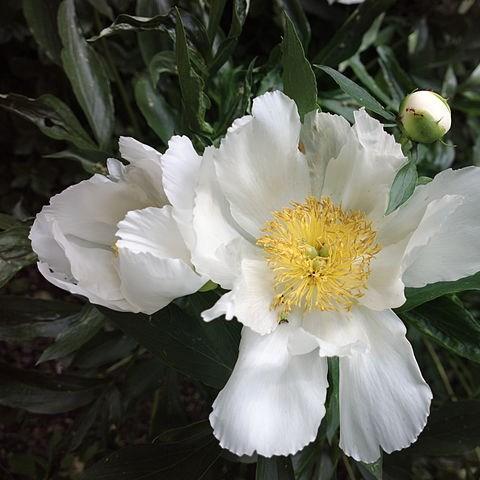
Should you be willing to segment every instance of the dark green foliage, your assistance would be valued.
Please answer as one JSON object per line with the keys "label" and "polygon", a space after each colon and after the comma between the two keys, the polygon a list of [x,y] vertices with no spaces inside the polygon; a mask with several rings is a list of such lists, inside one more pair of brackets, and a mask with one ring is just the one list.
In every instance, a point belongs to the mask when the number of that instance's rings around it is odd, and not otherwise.
{"label": "dark green foliage", "polygon": [[[353,111],[363,106],[396,136],[409,160],[392,185],[387,213],[393,211],[409,198],[416,184],[426,182],[444,168],[480,165],[479,31],[480,5],[465,1],[367,0],[358,6],[330,5],[324,0],[212,0],[204,2],[189,0],[47,0],[5,0],[0,7],[0,50],[3,54],[0,96],[3,161],[0,165],[0,351],[3,356],[0,366],[0,477],[28,479],[225,480],[413,479],[477,478],[479,445],[480,273],[461,280],[406,289],[407,302],[396,311],[406,323],[419,365],[435,394],[427,429],[412,447],[383,457],[374,464],[366,465],[344,457],[339,448],[339,359],[329,359],[329,386],[326,415],[315,441],[290,458],[237,457],[220,448],[207,421],[213,399],[228,380],[237,358],[241,327],[235,320],[204,323],[199,313],[212,306],[222,292],[218,287],[179,299],[152,316],[115,312],[92,306],[47,284],[38,273],[28,237],[32,219],[50,196],[94,173],[106,173],[106,158],[116,156],[118,135],[130,135],[163,151],[173,133],[189,135],[200,153],[206,145],[217,145],[234,119],[249,113],[253,97],[279,87],[296,102],[301,116],[317,108],[342,115],[353,122]],[[396,126],[396,114],[403,95],[416,88],[437,90],[449,99],[455,121],[443,144],[412,146]]]}

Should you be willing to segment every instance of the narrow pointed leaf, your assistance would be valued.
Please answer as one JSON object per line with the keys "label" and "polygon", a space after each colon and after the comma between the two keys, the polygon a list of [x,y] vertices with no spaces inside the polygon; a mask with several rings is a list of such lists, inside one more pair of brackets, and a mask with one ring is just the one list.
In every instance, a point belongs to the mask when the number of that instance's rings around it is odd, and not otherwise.
{"label": "narrow pointed leaf", "polygon": [[58,18],[59,32],[64,47],[61,54],[64,69],[69,79],[76,97],[86,116],[92,130],[101,148],[108,149],[113,131],[114,123],[114,109],[109,78],[102,58],[85,40],[79,28],[79,24],[75,10],[74,0],[64,0],[60,6]]}
{"label": "narrow pointed leaf", "polygon": [[97,148],[95,143],[84,129],[72,111],[66,104],[56,97],[49,94],[43,95],[36,99],[29,98],[21,95],[13,94],[0,94],[0,107],[10,111],[35,124],[45,135],[56,140],[62,140],[67,141],[82,149],[95,149]]}
{"label": "narrow pointed leaf", "polygon": [[331,77],[344,92],[358,102],[360,105],[390,121],[394,121],[395,117],[392,113],[387,111],[374,97],[363,88],[336,70],[328,66],[322,65],[313,65],[317,68],[321,70]]}
{"label": "narrow pointed leaf", "polygon": [[283,76],[284,92],[296,102],[301,118],[307,113],[317,108],[317,88],[315,76],[311,66],[309,62],[306,58],[302,44],[296,31],[294,25],[289,17],[285,14],[285,36],[282,45],[282,54]]}

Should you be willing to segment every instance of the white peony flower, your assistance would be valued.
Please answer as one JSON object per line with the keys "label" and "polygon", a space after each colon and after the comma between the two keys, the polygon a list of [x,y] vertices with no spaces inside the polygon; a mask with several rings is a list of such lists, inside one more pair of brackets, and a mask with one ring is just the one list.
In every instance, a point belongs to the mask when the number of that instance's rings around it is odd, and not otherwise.
{"label": "white peony flower", "polygon": [[223,315],[236,318],[244,325],[237,364],[228,382],[215,401],[210,420],[220,444],[238,455],[257,453],[264,456],[293,454],[315,439],[323,417],[327,383],[327,356],[338,356],[340,372],[340,447],[357,461],[372,462],[380,457],[380,447],[388,453],[413,443],[426,424],[432,395],[420,372],[401,320],[390,310],[405,303],[404,286],[420,287],[433,282],[455,280],[480,271],[480,225],[477,211],[480,194],[480,168],[444,171],[426,185],[420,186],[403,206],[385,217],[390,189],[397,172],[407,161],[393,137],[383,131],[382,125],[363,110],[355,112],[354,127],[340,116],[314,112],[307,115],[302,126],[294,102],[278,91],[255,98],[251,115],[236,120],[219,147],[205,150],[194,208],[193,223],[197,239],[191,258],[198,270],[229,291],[203,317],[207,321]]}
{"label": "white peony flower", "polygon": [[[192,221],[193,191],[201,161],[188,138],[176,136],[170,140],[168,149],[163,156],[154,149],[131,138],[121,137],[119,143],[121,156],[130,163],[127,167],[114,158],[108,160],[108,176],[96,175],[55,195],[37,216],[30,233],[33,249],[39,257],[38,268],[45,278],[58,287],[86,297],[93,303],[106,306],[114,310],[153,313],[176,298],[196,291],[208,280],[195,272],[191,264],[189,247],[192,241]],[[179,191],[179,184],[186,190]]]}

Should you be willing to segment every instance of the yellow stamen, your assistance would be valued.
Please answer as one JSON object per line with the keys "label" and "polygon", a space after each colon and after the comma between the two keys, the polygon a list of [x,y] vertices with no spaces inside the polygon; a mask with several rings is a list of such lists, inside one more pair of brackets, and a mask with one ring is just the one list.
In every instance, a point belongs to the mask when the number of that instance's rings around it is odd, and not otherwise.
{"label": "yellow stamen", "polygon": [[263,231],[266,234],[257,240],[257,244],[264,248],[268,264],[274,273],[276,294],[271,307],[279,312],[280,318],[284,318],[292,309],[297,307],[305,311],[310,311],[316,309],[324,311],[348,311],[357,300],[364,294],[370,270],[370,260],[380,251],[380,247],[376,242],[376,233],[363,212],[357,211],[346,211],[334,204],[329,197],[320,198],[308,197],[304,203],[293,203],[291,207],[273,213],[273,219],[265,224]]}
{"label": "yellow stamen", "polygon": [[115,257],[118,257],[119,255],[119,249],[116,243],[114,244],[113,244],[111,248],[112,248],[113,253]]}

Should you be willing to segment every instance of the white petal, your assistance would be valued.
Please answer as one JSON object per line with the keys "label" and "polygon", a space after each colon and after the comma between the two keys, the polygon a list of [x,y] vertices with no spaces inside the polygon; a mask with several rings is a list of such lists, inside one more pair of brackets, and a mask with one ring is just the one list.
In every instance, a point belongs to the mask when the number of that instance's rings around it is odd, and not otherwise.
{"label": "white petal", "polygon": [[421,375],[410,344],[406,338],[404,325],[392,311],[375,312],[364,309],[354,311],[358,321],[369,337],[370,349],[365,353],[353,353],[349,356],[340,358],[340,446],[345,453],[355,459],[368,463],[376,461],[380,456],[380,447],[388,453],[404,448],[414,442],[426,424],[432,397],[431,391]]}
{"label": "white petal", "polygon": [[406,269],[416,261],[419,255],[454,214],[463,202],[463,197],[456,195],[447,195],[442,198],[432,201],[428,204],[415,204],[420,208],[406,209],[390,215],[378,223],[378,240],[383,249],[375,256],[370,265],[371,271],[369,276],[365,295],[359,299],[359,303],[372,309],[380,311],[390,308],[397,308],[405,302],[403,277]]}
{"label": "white petal", "polygon": [[130,137],[120,137],[119,142],[119,146],[122,157],[131,163],[124,170],[123,180],[129,183],[142,187],[144,194],[148,199],[149,206],[155,206],[160,207],[168,203],[163,187],[163,174],[161,164],[161,154],[153,148],[138,141]]}
{"label": "white petal", "polygon": [[213,148],[207,148],[204,153],[199,180],[197,187],[193,215],[193,226],[195,234],[195,243],[192,253],[192,260],[198,271],[206,275],[225,289],[231,289],[235,278],[239,275],[242,252],[255,248],[242,236],[231,215],[229,206],[218,184],[213,163]]}
{"label": "white petal", "polygon": [[442,281],[454,281],[480,271],[480,224],[478,210],[480,203],[480,167],[469,167],[459,170],[453,171],[449,169],[439,174],[428,184],[417,188],[405,209],[414,209],[447,195],[463,197],[463,203],[451,214],[444,220],[440,227],[423,248],[417,250],[416,257],[404,274],[404,281],[407,286],[414,287],[421,287],[427,284]]}
{"label": "white petal", "polygon": [[161,155],[158,151],[151,147],[138,141],[134,138],[121,136],[119,139],[119,149],[122,157],[133,165],[137,164],[141,164],[148,159],[153,163],[160,164],[161,159]]}
{"label": "white petal", "polygon": [[233,292],[230,291],[226,293],[216,302],[214,306],[209,309],[202,312],[201,315],[203,319],[208,322],[224,315],[225,315],[226,320],[232,320],[234,316],[234,301]]}
{"label": "white petal", "polygon": [[189,253],[184,243],[172,214],[172,206],[166,206],[162,208],[148,208],[141,210],[129,212],[124,220],[118,224],[117,240],[118,254],[118,268],[121,281],[122,292],[126,299],[144,313],[150,314],[162,308],[175,298],[196,292],[208,279],[195,273],[189,259]]}
{"label": "white petal", "polygon": [[62,272],[66,277],[72,277],[70,263],[63,249],[55,239],[54,232],[54,228],[55,222],[54,218],[45,213],[45,206],[41,212],[37,215],[30,231],[29,238],[31,240],[32,248],[41,261],[49,265],[51,269],[58,272]]}
{"label": "white petal", "polygon": [[319,349],[320,356],[343,356],[352,354],[352,352],[363,352],[368,350],[369,340],[351,312],[329,312],[313,311],[304,315],[302,323],[303,329],[315,338]]}
{"label": "white petal", "polygon": [[241,275],[239,280],[234,289],[235,315],[242,324],[249,327],[254,331],[263,335],[272,332],[278,325],[278,313],[270,308],[274,298],[273,281],[273,273],[264,260],[246,258],[242,261],[241,268]]}
{"label": "white petal", "polygon": [[312,184],[312,194],[320,198],[323,187],[325,174],[328,162],[332,159],[337,157],[351,134],[351,126],[342,116],[314,111],[305,115],[304,122],[301,129],[300,142],[304,149],[310,172]]}
{"label": "white petal", "polygon": [[270,219],[272,211],[284,208],[294,201],[303,202],[310,191],[308,170],[304,156],[298,149],[300,126],[300,122],[297,109],[293,101],[279,91],[267,93],[255,99],[252,110],[252,119],[229,131],[222,142],[215,159],[215,166],[221,187],[231,206],[232,215],[240,225],[255,238],[260,237],[260,231],[266,221]]}
{"label": "white petal", "polygon": [[116,244],[120,248],[127,248],[135,253],[142,252],[148,252],[160,258],[178,258],[189,264],[190,256],[176,223],[172,215],[172,207],[168,205],[162,208],[158,208],[152,207],[139,210],[130,211],[122,221],[118,225],[118,230],[116,235],[119,239]]}
{"label": "white petal", "polygon": [[109,248],[113,245],[116,229],[116,224],[122,219],[129,210],[143,208],[148,205],[141,189],[123,182],[115,183],[100,175],[94,175],[93,177],[70,187],[51,198],[49,206],[44,207],[43,213],[54,218],[60,229],[67,238],[75,237],[82,241],[102,245]]}
{"label": "white petal", "polygon": [[159,310],[176,298],[193,293],[199,289],[205,282],[202,278],[193,271],[191,266],[179,259],[169,258],[161,258],[149,252],[135,252],[127,248],[119,248],[118,264],[122,292],[126,299],[143,313],[152,314]]}
{"label": "white petal", "polygon": [[185,136],[173,136],[168,143],[168,148],[162,157],[161,162],[163,173],[163,183],[166,194],[172,206],[179,209],[186,209],[191,211],[193,209],[194,193],[197,182],[201,162],[201,158],[196,152],[189,138]]}
{"label": "white petal", "polygon": [[327,385],[327,362],[315,352],[306,355],[292,356],[288,353],[288,339],[293,329],[287,324],[283,324],[271,335],[260,336],[247,328],[243,328],[239,356],[235,368],[227,384],[214,402],[210,421],[221,446],[238,455],[252,455],[255,451],[262,456],[283,455],[293,454],[315,439],[321,421],[325,413],[324,403]]}
{"label": "white petal", "polygon": [[380,122],[372,118],[363,109],[355,112],[355,123],[348,138],[348,142],[342,149],[338,157],[329,162],[326,170],[323,194],[330,197],[345,209],[360,210],[366,213],[370,219],[374,220],[382,217],[387,207],[388,203],[390,188],[397,173],[407,160],[402,153],[400,145],[396,143],[394,137],[385,132]]}

